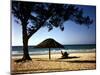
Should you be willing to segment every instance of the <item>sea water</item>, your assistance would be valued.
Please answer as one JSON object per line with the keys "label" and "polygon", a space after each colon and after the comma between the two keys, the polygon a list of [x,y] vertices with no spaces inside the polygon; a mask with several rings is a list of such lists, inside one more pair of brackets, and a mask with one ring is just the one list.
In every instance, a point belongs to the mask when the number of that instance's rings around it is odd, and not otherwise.
{"label": "sea water", "polygon": [[[62,48],[50,48],[52,54],[53,53],[60,53],[61,51],[65,51],[63,52],[67,51],[69,53],[78,53],[82,52],[80,53],[87,52],[95,52],[96,50],[96,44],[85,44],[83,45],[64,45],[64,46],[63,50]],[[39,55],[48,54],[49,48],[36,48],[33,46],[28,46],[29,54],[32,55]],[[22,55],[23,53],[23,46],[12,46],[11,49],[11,54],[14,55]]]}

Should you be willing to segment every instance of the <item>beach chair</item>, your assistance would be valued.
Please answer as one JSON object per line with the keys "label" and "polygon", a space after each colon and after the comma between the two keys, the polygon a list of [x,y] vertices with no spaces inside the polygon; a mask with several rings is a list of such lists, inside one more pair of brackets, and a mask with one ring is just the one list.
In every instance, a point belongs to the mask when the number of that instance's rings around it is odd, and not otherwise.
{"label": "beach chair", "polygon": [[66,52],[61,51],[62,57],[63,58],[68,58],[68,55],[70,55]]}

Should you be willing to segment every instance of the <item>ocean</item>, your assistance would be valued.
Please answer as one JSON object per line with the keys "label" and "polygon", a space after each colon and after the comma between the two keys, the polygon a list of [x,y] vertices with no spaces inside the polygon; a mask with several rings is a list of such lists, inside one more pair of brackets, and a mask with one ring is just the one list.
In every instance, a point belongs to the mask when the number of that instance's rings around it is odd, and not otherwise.
{"label": "ocean", "polygon": [[[96,50],[96,44],[85,44],[83,45],[64,45],[64,49],[60,48],[51,48],[50,51],[51,49],[51,53],[60,53],[61,51],[61,50],[65,52],[66,51],[69,53],[78,53],[83,52],[81,53],[86,52],[95,52]],[[48,54],[49,49],[48,48],[34,48],[34,46],[28,46],[30,56],[31,55],[39,55]],[[11,51],[12,55],[22,55],[23,53],[23,49],[22,51],[23,47],[21,46],[12,46],[11,50],[12,49]]]}

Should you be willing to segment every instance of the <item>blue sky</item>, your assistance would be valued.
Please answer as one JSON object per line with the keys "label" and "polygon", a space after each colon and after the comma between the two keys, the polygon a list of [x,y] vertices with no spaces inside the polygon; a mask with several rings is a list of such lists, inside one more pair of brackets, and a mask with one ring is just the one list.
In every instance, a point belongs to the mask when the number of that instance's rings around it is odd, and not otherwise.
{"label": "blue sky", "polygon": [[[88,27],[84,25],[80,25],[75,23],[71,21],[67,21],[63,23],[64,25],[64,31],[61,31],[59,27],[57,28],[55,28],[49,32],[48,33],[48,29],[47,27],[43,27],[41,28],[34,34],[33,35],[29,40],[28,46],[29,45],[36,45],[43,41],[44,40],[48,38],[52,38],[59,42],[59,43],[64,44],[95,44],[96,42],[96,14],[95,10],[96,10],[95,6],[79,6],[77,7],[83,8],[84,14],[85,15],[87,15],[94,20],[93,24],[90,25],[88,29]],[[22,41],[22,30],[21,25],[16,23],[15,20],[15,18],[12,14],[12,45],[14,46],[18,46],[23,44]]]}

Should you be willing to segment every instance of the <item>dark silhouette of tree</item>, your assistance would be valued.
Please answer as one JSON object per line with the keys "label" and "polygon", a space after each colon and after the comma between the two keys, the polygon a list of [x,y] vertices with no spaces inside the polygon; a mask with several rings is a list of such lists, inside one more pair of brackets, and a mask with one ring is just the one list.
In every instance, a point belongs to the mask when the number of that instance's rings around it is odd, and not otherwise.
{"label": "dark silhouette of tree", "polygon": [[60,4],[44,3],[30,2],[16,1],[12,1],[12,13],[17,19],[17,21],[15,22],[19,23],[19,20],[22,27],[23,43],[23,56],[22,60],[24,61],[25,60],[31,60],[31,59],[28,52],[28,41],[30,37],[42,27],[47,26],[49,32],[50,31],[55,27],[55,28],[59,27],[63,32],[64,28],[63,23],[66,21],[70,20],[74,22],[80,24],[78,25],[84,24],[88,26],[89,25],[93,23],[93,22],[92,18],[91,20],[89,16],[83,16],[83,10],[78,7],[74,5]]}

